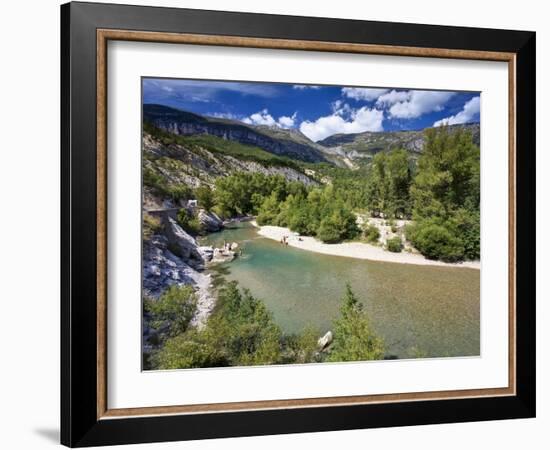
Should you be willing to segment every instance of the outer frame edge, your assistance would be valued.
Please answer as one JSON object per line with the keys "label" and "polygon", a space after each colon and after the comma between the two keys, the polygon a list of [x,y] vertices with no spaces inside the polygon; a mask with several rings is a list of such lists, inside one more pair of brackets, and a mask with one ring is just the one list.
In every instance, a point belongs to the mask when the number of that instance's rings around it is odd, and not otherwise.
{"label": "outer frame edge", "polygon": [[[61,418],[61,443],[71,446],[86,446],[188,439],[203,439],[217,437],[241,436],[338,430],[360,428],[436,423],[534,417],[536,412],[535,389],[534,327],[521,333],[526,344],[531,344],[532,355],[527,360],[527,366],[520,368],[518,363],[518,395],[503,402],[494,402],[504,407],[500,410],[489,406],[487,402],[478,404],[485,414],[488,408],[493,413],[493,417],[460,417],[432,420],[425,416],[414,418],[408,423],[395,422],[383,424],[371,423],[354,423],[337,426],[327,425],[316,428],[319,423],[309,419],[300,429],[275,430],[262,428],[257,432],[238,429],[236,433],[224,431],[217,435],[205,435],[203,430],[194,435],[174,435],[165,439],[147,435],[146,429],[136,434],[136,426],[168,428],[169,421],[162,417],[163,423],[156,421],[161,418],[137,418],[94,422],[85,433],[75,433],[73,413],[79,414],[73,407],[72,377],[77,374],[71,364],[71,342],[67,342],[65,338],[72,340],[71,324],[64,319],[71,318],[72,293],[70,287],[72,260],[64,261],[66,255],[70,257],[71,227],[70,201],[70,192],[72,188],[70,159],[72,152],[70,133],[67,129],[71,124],[71,93],[70,82],[73,78],[71,67],[71,34],[70,29],[75,10],[85,13],[91,9],[99,13],[115,5],[76,3],[61,6],[61,41],[61,72],[62,78],[61,101],[62,128],[61,133],[61,176],[62,228],[61,247],[62,263],[61,272],[62,304],[61,343],[62,347],[61,370],[62,375]],[[519,125],[517,140],[518,148],[525,143],[534,142],[535,58],[535,34],[524,32],[513,32],[522,34],[525,43],[518,51],[518,75],[523,69],[526,83],[533,83],[525,91],[532,106],[518,106],[517,110],[533,121],[520,132]],[[534,320],[534,305],[521,309],[526,319]],[[454,403],[461,413],[467,413],[466,403]],[[534,154],[525,163],[527,168],[534,168],[535,158]],[[534,192],[534,171],[530,176],[528,190]],[[534,246],[532,255],[528,253],[521,255],[529,262],[533,262]],[[534,196],[528,205],[525,197],[521,197],[521,202],[528,206],[534,205]],[[534,274],[524,281],[529,286],[534,280]],[[534,235],[528,238],[531,245],[535,243]],[[534,133],[532,137],[527,136],[530,130]],[[534,284],[529,288],[534,294]],[[517,76],[522,84],[523,77]],[[359,412],[363,407],[354,408]],[[534,214],[534,206],[529,214]],[[523,347],[518,354],[524,353]],[[69,287],[68,295],[65,289]],[[248,413],[234,413],[239,415]]]}

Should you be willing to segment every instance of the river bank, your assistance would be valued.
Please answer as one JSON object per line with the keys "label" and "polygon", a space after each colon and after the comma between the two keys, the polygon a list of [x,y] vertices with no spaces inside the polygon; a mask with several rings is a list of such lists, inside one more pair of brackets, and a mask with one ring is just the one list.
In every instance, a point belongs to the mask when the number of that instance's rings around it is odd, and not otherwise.
{"label": "river bank", "polygon": [[329,255],[376,261],[406,264],[433,266],[455,267],[460,268],[480,269],[480,261],[468,261],[457,263],[449,263],[433,260],[429,260],[420,254],[407,252],[395,253],[387,251],[380,247],[360,242],[345,242],[337,244],[326,244],[312,237],[306,236],[301,236],[287,228],[275,226],[260,226],[254,221],[249,222],[257,228],[257,232],[260,236],[280,242],[286,236],[288,245],[302,250]]}

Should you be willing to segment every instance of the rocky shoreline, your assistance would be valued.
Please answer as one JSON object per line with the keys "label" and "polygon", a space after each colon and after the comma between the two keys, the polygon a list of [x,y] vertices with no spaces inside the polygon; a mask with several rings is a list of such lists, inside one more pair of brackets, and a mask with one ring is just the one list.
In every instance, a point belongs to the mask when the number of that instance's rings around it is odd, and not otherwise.
{"label": "rocky shoreline", "polygon": [[[221,248],[200,245],[196,238],[187,233],[169,214],[158,214],[162,229],[143,244],[142,272],[142,279],[143,295],[154,299],[159,297],[170,285],[189,285],[194,288],[197,298],[197,311],[190,324],[200,329],[204,326],[215,305],[216,299],[211,289],[212,281],[210,274],[204,274],[204,269],[213,264],[230,261],[235,258],[237,251],[237,243],[231,243]],[[198,216],[206,231],[213,232],[221,230],[224,226],[222,220],[214,214],[200,211]]]}

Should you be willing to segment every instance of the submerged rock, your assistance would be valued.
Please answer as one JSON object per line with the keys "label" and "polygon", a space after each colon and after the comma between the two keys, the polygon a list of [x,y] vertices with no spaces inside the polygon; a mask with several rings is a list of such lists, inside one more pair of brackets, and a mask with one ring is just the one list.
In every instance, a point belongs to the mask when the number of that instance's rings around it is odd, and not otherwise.
{"label": "submerged rock", "polygon": [[227,248],[215,248],[213,252],[213,257],[211,261],[213,263],[218,263],[229,262],[233,260],[236,256],[235,252]]}

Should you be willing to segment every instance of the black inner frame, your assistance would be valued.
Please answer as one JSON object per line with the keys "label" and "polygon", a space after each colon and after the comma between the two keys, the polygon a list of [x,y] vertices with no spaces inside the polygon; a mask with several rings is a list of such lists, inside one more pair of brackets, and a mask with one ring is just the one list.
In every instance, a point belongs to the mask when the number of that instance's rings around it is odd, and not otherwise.
{"label": "black inner frame", "polygon": [[[531,32],[303,17],[87,3],[70,3],[61,6],[61,333],[61,443],[68,446],[86,446],[321,431],[535,417],[535,68],[535,33]],[[515,396],[473,398],[271,410],[106,419],[97,420],[97,312],[96,143],[96,32],[98,28],[253,37],[506,52],[516,53],[516,300],[516,380],[517,392]]]}

